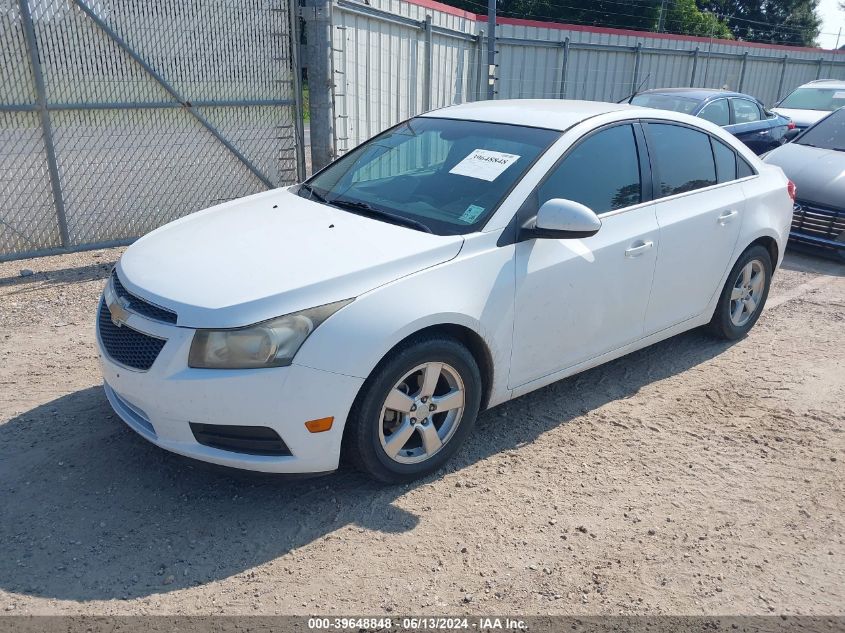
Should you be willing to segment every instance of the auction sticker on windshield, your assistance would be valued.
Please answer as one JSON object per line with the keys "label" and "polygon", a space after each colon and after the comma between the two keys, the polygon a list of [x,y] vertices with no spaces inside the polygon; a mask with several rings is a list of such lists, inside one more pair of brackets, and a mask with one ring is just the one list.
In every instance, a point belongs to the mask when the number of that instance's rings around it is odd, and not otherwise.
{"label": "auction sticker on windshield", "polygon": [[518,160],[521,156],[512,154],[480,149],[476,149],[451,169],[449,173],[475,178],[492,182],[512,164]]}

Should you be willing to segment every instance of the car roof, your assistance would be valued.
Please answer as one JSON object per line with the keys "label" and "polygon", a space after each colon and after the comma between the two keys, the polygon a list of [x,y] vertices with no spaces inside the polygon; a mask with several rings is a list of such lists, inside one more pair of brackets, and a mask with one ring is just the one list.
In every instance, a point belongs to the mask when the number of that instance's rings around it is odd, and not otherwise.
{"label": "car roof", "polygon": [[702,101],[714,97],[740,97],[752,99],[756,101],[754,97],[746,94],[718,89],[686,88],[665,88],[661,89],[652,89],[639,92],[638,95],[647,94],[659,94],[674,95]]}
{"label": "car roof", "polygon": [[590,101],[550,99],[520,99],[516,100],[487,100],[446,107],[428,112],[421,116],[491,122],[544,128],[563,131],[587,119],[603,114],[626,110],[639,111],[647,109],[632,105]]}
{"label": "car roof", "polygon": [[826,88],[845,88],[845,80],[827,79],[819,79],[821,80],[816,80],[803,84],[798,87],[805,88],[803,87]]}

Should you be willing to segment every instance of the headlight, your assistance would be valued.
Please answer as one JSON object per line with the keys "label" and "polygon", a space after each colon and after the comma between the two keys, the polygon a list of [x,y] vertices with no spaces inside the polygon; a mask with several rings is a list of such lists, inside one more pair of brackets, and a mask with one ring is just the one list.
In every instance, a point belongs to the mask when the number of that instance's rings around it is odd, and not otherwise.
{"label": "headlight", "polygon": [[243,328],[224,330],[197,330],[192,341],[188,365],[193,368],[240,369],[287,366],[291,363],[296,353],[308,337],[320,324],[337,311],[353,300],[348,299],[276,318]]}

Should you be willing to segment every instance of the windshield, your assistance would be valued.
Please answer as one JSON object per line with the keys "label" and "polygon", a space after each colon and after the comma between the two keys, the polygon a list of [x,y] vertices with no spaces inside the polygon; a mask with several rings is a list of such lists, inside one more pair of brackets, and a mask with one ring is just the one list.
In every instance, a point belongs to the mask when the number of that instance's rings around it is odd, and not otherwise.
{"label": "windshield", "polygon": [[534,162],[560,135],[559,131],[483,122],[420,117],[405,122],[370,140],[344,156],[308,181],[299,191],[300,196],[325,202],[344,209],[444,235],[468,233],[481,227],[514,185]]}
{"label": "windshield", "polygon": [[809,146],[832,150],[845,151],[845,108],[841,108],[820,121],[795,139],[794,143]]}
{"label": "windshield", "polygon": [[633,97],[630,104],[641,106],[690,114],[695,110],[699,103],[698,101],[690,98],[666,94],[641,94]]}
{"label": "windshield", "polygon": [[845,88],[811,88],[798,88],[779,103],[777,107],[784,108],[813,110],[826,111],[833,111],[840,107],[845,106]]}

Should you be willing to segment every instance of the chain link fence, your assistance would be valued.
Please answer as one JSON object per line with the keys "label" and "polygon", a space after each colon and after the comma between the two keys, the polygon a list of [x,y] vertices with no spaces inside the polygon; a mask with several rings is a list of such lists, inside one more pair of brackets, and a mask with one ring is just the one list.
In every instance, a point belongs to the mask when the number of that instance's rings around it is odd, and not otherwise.
{"label": "chain link fence", "polygon": [[124,243],[167,222],[217,203],[293,182],[305,175],[297,65],[294,46],[297,18],[284,0],[0,0],[0,260],[53,252]]}

